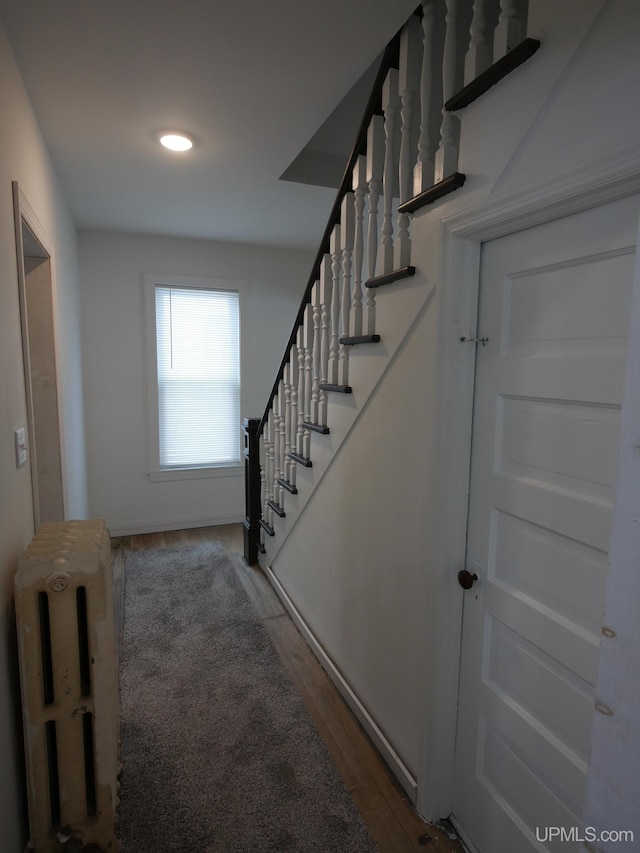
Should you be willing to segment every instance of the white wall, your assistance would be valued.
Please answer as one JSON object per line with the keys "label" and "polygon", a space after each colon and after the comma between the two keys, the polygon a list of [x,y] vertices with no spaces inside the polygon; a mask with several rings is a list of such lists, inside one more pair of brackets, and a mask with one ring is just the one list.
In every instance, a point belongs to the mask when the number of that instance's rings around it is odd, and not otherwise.
{"label": "white wall", "polygon": [[231,279],[247,282],[245,297],[244,338],[243,417],[261,417],[312,265],[313,253],[208,241],[80,230],[79,249],[82,286],[82,317],[90,505],[92,515],[105,518],[113,535],[229,522],[244,519],[244,484],[241,476],[151,483],[147,478],[146,375],[142,284],[144,272]]}
{"label": "white wall", "polygon": [[0,834],[2,849],[17,853],[24,843],[22,759],[22,745],[18,728],[19,710],[19,691],[16,668],[13,616],[13,578],[19,558],[34,533],[29,465],[16,469],[13,431],[26,423],[26,405],[24,384],[11,181],[17,180],[31,207],[55,248],[54,265],[54,298],[57,323],[58,361],[65,468],[64,473],[69,514],[74,517],[86,517],[87,507],[79,326],[79,304],[75,230],[45,148],[26,93],[4,33],[0,27],[0,114],[2,118],[2,144],[0,148],[0,596],[0,765],[2,776],[0,787]]}

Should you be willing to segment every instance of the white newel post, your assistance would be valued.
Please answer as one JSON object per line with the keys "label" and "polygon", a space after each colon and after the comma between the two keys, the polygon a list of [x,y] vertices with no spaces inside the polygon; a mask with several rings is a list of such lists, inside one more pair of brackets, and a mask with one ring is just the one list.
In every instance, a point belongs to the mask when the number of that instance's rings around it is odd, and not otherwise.
{"label": "white newel post", "polygon": [[310,320],[310,306],[308,303],[305,309],[302,325],[298,328],[297,340],[298,374],[297,397],[297,424],[295,442],[293,442],[294,452],[299,455],[303,455],[304,437],[304,422],[308,415],[308,411],[310,400],[306,397],[305,366],[305,328]]}
{"label": "white newel post", "polygon": [[519,16],[517,0],[500,0],[500,14],[497,27],[494,32],[493,61],[495,62],[504,56],[524,39],[525,31]]}
{"label": "white newel post", "polygon": [[332,385],[338,385],[339,338],[340,328],[340,278],[342,263],[341,239],[340,224],[338,223],[333,228],[330,240],[331,270],[332,274],[331,309],[331,328],[327,382]]}
{"label": "white newel post", "polygon": [[[330,341],[330,329],[332,286],[331,258],[329,254],[325,254],[322,260],[320,270],[321,326],[320,384],[326,384],[328,380]],[[323,426],[327,425],[327,391],[320,387],[319,394],[319,418],[317,423]]]}
{"label": "white newel post", "polygon": [[392,272],[394,263],[393,240],[394,229],[393,218],[394,198],[398,196],[397,143],[397,120],[400,104],[400,100],[398,92],[398,70],[391,67],[383,84],[382,97],[382,107],[384,115],[385,147],[383,181],[383,207],[384,205],[381,245],[381,257],[380,262],[382,274]]}
{"label": "white newel post", "polygon": [[363,333],[363,300],[362,283],[364,250],[363,229],[365,199],[367,187],[366,178],[366,157],[360,154],[354,167],[352,184],[354,192],[354,249],[353,253],[354,267],[353,297],[351,309],[351,318],[348,335],[360,337]]}
{"label": "white newel post", "polygon": [[[407,201],[413,197],[413,175],[416,162],[418,145],[418,128],[416,103],[420,80],[420,66],[422,58],[422,33],[419,19],[413,15],[402,30],[400,41],[399,75],[398,81],[401,104],[401,135],[399,165],[399,190],[400,204]],[[411,245],[410,232],[411,216],[407,213],[400,213],[398,219],[398,232],[395,247],[394,269],[399,269],[409,265],[411,257]]]}
{"label": "white newel post", "polygon": [[433,185],[434,179],[434,158],[435,148],[434,141],[435,131],[431,121],[431,115],[434,104],[434,76],[433,72],[434,58],[434,40],[436,9],[436,0],[424,0],[422,5],[423,9],[422,25],[423,37],[423,52],[421,68],[420,95],[420,112],[421,118],[418,148],[417,161],[414,171],[414,181],[413,194],[418,195]]}
{"label": "white newel post", "polygon": [[465,86],[471,82],[491,65],[492,59],[487,37],[487,29],[486,12],[487,0],[475,0],[473,7],[473,15],[470,27],[470,44],[465,58],[464,81]]}
{"label": "white newel post", "polygon": [[[351,303],[352,297],[351,282],[352,259],[354,243],[355,215],[355,201],[353,192],[347,192],[342,200],[341,209],[340,236],[342,251],[342,260],[341,323],[340,334],[344,337],[349,336]],[[339,357],[338,384],[347,386],[349,382],[349,353],[347,345],[340,344]]]}

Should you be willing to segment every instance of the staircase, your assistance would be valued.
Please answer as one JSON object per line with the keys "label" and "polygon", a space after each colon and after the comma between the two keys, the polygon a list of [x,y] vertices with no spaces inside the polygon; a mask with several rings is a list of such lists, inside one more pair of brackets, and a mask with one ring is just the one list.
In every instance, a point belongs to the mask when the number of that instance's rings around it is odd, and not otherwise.
{"label": "staircase", "polygon": [[269,564],[283,544],[309,498],[332,463],[417,316],[429,298],[429,288],[410,286],[417,270],[412,264],[411,220],[414,213],[464,186],[466,176],[458,171],[460,111],[536,53],[540,42],[526,37],[526,24],[516,0],[425,0],[385,49],[361,126],[323,236],[287,346],[262,418],[245,420],[246,495],[245,558],[253,565],[262,553]]}
{"label": "staircase", "polygon": [[[389,701],[376,668],[381,654],[387,656],[385,673],[409,666],[416,639],[410,630],[398,638],[393,654],[372,638],[381,618],[388,619],[385,631],[394,633],[394,601],[390,598],[369,612],[345,613],[343,600],[324,591],[344,582],[352,607],[360,600],[359,583],[371,588],[403,587],[402,558],[385,547],[385,532],[372,521],[371,537],[385,552],[377,565],[357,570],[351,578],[338,578],[330,566],[305,589],[303,614],[295,609],[300,590],[296,567],[308,557],[310,523],[326,538],[340,535],[315,509],[329,499],[340,502],[332,513],[348,526],[350,515],[367,490],[367,470],[353,470],[353,494],[319,487],[336,479],[329,476],[333,465],[352,465],[350,453],[340,453],[344,445],[362,445],[366,425],[380,413],[380,390],[402,373],[394,368],[414,354],[415,339],[425,336],[421,324],[433,302],[436,285],[421,269],[425,248],[412,243],[412,220],[451,193],[465,193],[465,175],[459,171],[458,157],[463,109],[536,53],[540,42],[526,37],[526,21],[518,14],[522,4],[512,0],[425,0],[386,48],[366,111],[306,287],[305,293],[263,416],[245,421],[246,517],[244,526],[245,558],[251,565],[259,561],[310,644],[412,799],[416,798],[416,768],[402,731],[408,731],[416,720],[394,720],[395,734],[388,733]],[[382,458],[398,442],[417,444],[424,422],[412,422],[413,409],[397,417],[405,426],[389,435],[371,466],[378,469],[378,496],[365,495],[368,506],[376,499],[385,507],[389,532],[393,533],[396,496],[385,492]],[[318,627],[330,613],[335,647],[318,637]],[[397,395],[399,405],[411,407],[411,391]],[[342,559],[358,563],[359,555],[343,554]],[[416,595],[406,586],[398,596]],[[316,610],[313,596],[324,599]]]}

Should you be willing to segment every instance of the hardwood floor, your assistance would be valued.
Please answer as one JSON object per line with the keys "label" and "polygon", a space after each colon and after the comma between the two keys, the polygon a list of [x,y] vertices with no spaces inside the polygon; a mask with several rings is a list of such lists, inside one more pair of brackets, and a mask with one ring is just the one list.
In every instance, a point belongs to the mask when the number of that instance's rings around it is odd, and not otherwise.
{"label": "hardwood floor", "polygon": [[[261,570],[256,567],[249,567],[243,560],[235,562],[239,578],[258,612],[293,682],[298,690],[381,853],[404,853],[408,851],[431,851],[435,853],[457,853],[463,849],[460,844],[420,818],[366,734],[340,695],[290,618]],[[121,604],[125,559],[128,551],[158,549],[218,540],[229,553],[243,555],[243,530],[241,524],[203,528],[123,537],[111,540],[114,563],[114,590],[116,614]]]}

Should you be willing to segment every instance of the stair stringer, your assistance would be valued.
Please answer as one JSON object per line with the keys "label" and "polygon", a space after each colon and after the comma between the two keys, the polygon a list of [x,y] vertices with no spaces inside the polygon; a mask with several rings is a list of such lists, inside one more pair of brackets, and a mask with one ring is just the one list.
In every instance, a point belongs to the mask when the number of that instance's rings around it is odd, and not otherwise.
{"label": "stair stringer", "polygon": [[376,293],[377,313],[377,327],[382,340],[378,343],[360,345],[349,349],[349,383],[353,390],[352,394],[329,393],[327,422],[330,430],[328,436],[312,432],[310,457],[313,467],[297,466],[296,479],[297,494],[285,494],[285,516],[274,518],[274,537],[265,535],[265,553],[259,555],[259,564],[265,569],[272,564],[304,512],[314,492],[335,462],[341,448],[358,421],[365,413],[370,400],[401,350],[403,342],[408,339],[432,300],[436,286],[417,270],[416,274]]}

